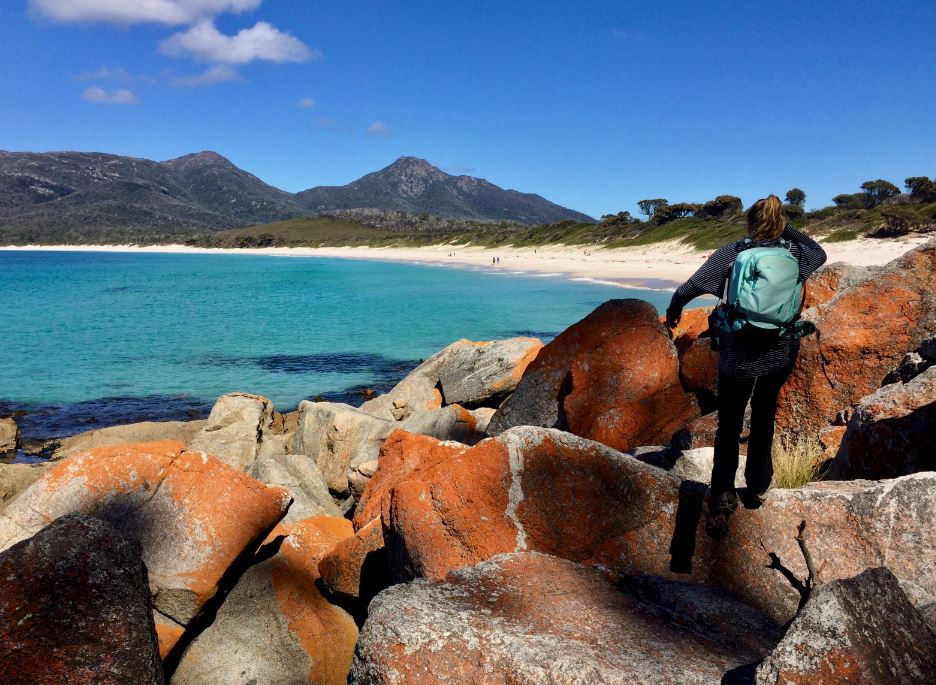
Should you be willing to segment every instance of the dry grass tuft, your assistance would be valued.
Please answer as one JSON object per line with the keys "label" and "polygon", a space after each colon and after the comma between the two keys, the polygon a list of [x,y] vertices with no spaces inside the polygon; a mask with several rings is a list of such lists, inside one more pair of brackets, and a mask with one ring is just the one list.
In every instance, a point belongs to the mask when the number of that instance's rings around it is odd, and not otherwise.
{"label": "dry grass tuft", "polygon": [[823,448],[817,443],[802,441],[790,444],[782,444],[775,446],[773,454],[774,476],[774,487],[785,489],[796,488],[821,479],[825,476],[828,470],[828,464],[823,455]]}

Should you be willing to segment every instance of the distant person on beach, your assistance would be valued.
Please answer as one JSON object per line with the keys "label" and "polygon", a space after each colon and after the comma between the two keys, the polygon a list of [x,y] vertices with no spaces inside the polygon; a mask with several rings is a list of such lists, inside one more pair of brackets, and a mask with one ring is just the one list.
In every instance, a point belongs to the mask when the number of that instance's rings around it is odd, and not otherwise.
{"label": "distant person on beach", "polygon": [[[725,298],[710,318],[710,333],[720,358],[717,385],[718,425],[715,438],[714,457],[706,531],[715,539],[726,536],[729,516],[737,509],[739,493],[745,508],[758,508],[763,502],[773,476],[772,449],[778,393],[795,365],[800,337],[816,329],[799,319],[805,281],[827,260],[824,248],[786,222],[778,196],[771,195],[754,203],[747,213],[748,238],[723,246],[713,253],[690,279],[677,289],[665,314],[668,327],[677,327],[684,306],[697,296],[707,294]],[[751,420],[745,476],[746,489],[736,493],[734,483],[739,461],[739,444],[746,406],[751,401]],[[771,310],[764,302],[764,293],[772,294]],[[754,287],[760,287],[757,298],[752,295]]]}

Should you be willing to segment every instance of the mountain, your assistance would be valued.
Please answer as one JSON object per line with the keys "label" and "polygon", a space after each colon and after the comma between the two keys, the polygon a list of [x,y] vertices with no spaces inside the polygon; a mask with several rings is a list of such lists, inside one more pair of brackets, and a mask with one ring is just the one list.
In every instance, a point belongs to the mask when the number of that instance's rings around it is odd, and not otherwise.
{"label": "mountain", "polygon": [[594,221],[588,216],[550,203],[540,196],[502,189],[480,178],[447,175],[424,160],[404,156],[386,168],[344,186],[312,188],[294,195],[268,185],[215,152],[205,151],[161,162],[103,153],[67,152],[36,153],[0,151],[0,243],[165,242],[200,234],[284,220],[328,210],[374,208],[467,219],[506,220],[533,224],[550,223],[569,218],[579,221]]}
{"label": "mountain", "polygon": [[553,223],[566,219],[582,222],[595,222],[591,217],[555,204],[538,195],[503,189],[483,179],[463,175],[455,176],[447,174],[424,160],[413,157],[401,157],[386,168],[369,174],[345,186],[319,186],[296,194],[296,200],[311,213],[341,209],[374,208],[396,210],[414,213],[428,213],[439,217],[484,220],[503,220],[532,224]]}
{"label": "mountain", "polygon": [[0,239],[19,242],[79,241],[149,238],[154,240],[295,217],[305,212],[289,194],[267,185],[214,152],[203,152],[164,162],[100,153],[64,152],[42,153],[15,153],[0,151]]}

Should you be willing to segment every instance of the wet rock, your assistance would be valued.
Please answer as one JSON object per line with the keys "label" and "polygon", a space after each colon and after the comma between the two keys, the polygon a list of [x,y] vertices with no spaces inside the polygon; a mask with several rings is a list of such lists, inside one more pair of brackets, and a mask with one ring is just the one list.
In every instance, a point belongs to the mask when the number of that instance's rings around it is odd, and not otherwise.
{"label": "wet rock", "polygon": [[351,674],[352,682],[362,685],[425,683],[429,673],[433,682],[479,682],[508,685],[658,683],[718,683],[727,671],[762,658],[778,635],[777,627],[753,610],[711,590],[681,586],[673,588],[658,587],[654,602],[638,591],[616,589],[596,572],[574,563],[540,554],[505,554],[476,566],[455,571],[443,582],[421,580],[387,589],[374,599],[357,647]]}
{"label": "wet rock", "polygon": [[755,681],[757,685],[833,683],[914,685],[931,681],[936,674],[936,634],[909,601],[892,573],[884,568],[871,568],[852,578],[830,582],[817,588],[791,625],[784,638],[758,668]]}
{"label": "wet rock", "polygon": [[731,518],[728,537],[718,542],[709,539],[700,523],[708,489],[598,444],[552,429],[519,427],[470,448],[397,431],[389,437],[380,456],[380,466],[354,512],[356,530],[380,516],[392,575],[398,582],[416,577],[443,578],[448,572],[511,551],[538,551],[589,565],[599,565],[614,573],[643,573],[724,588],[783,624],[793,616],[800,598],[780,574],[767,568],[769,550],[777,553],[800,578],[807,575],[795,539],[797,524],[805,520],[816,565],[824,565],[820,581],[849,577],[886,559],[886,566],[900,579],[913,579],[925,592],[936,594],[936,570],[928,561],[936,556],[936,473],[922,473],[884,482],[855,481],[814,483],[794,490],[771,490],[759,510],[740,510]]}
{"label": "wet rock", "polygon": [[856,404],[864,397],[876,391],[889,372],[898,366],[906,353],[919,347],[923,341],[936,335],[936,290],[932,287],[936,278],[936,240],[932,240],[886,265],[871,278],[839,291],[834,297],[804,312],[804,317],[815,321],[821,331],[821,348],[828,362],[825,372],[820,360],[819,341],[815,336],[804,337],[796,367],[781,391],[778,404],[777,423],[778,434],[793,442],[800,438],[813,441],[821,428],[834,422],[837,413],[844,407]]}
{"label": "wet rock", "polygon": [[565,331],[545,347],[528,367],[516,390],[500,407],[491,421],[488,432],[494,434],[518,425],[567,428],[571,432],[622,450],[645,444],[656,444],[668,440],[673,433],[699,415],[695,400],[684,392],[679,382],[676,350],[652,305],[640,300],[610,300]]}
{"label": "wet rock", "polygon": [[358,632],[355,623],[345,611],[327,602],[316,588],[318,560],[338,542],[352,534],[351,523],[341,518],[315,517],[277,528],[273,536],[283,536],[276,555],[252,566],[245,572],[219,609],[215,621],[188,646],[170,682],[174,685],[215,685],[219,683],[263,683],[343,685],[346,681]]}
{"label": "wet rock", "polygon": [[232,393],[220,397],[215,404],[203,429],[193,438],[189,447],[194,451],[200,450],[212,455],[236,469],[245,470],[249,468],[259,453],[264,434],[272,431],[274,409],[271,401],[263,396],[244,393]]}
{"label": "wet rock", "polygon": [[285,490],[269,487],[201,452],[186,452],[180,442],[165,442],[105,447],[79,454],[57,464],[6,507],[0,519],[0,548],[4,549],[32,535],[57,518],[71,512],[91,514],[110,522],[123,534],[141,545],[153,589],[156,609],[181,624],[188,624],[204,603],[216,593],[220,579],[235,560],[258,541],[285,514],[291,500]]}
{"label": "wet rock", "polygon": [[121,444],[130,444],[171,440],[179,441],[184,445],[191,444],[195,436],[205,427],[206,421],[178,421],[144,422],[114,426],[88,431],[60,440],[51,456],[52,460],[59,460],[89,449]]}
{"label": "wet rock", "polygon": [[47,464],[6,464],[0,463],[0,509],[43,475],[49,467]]}
{"label": "wet rock", "polygon": [[254,461],[249,474],[265,484],[288,490],[293,502],[282,523],[292,523],[314,516],[341,516],[342,512],[331,496],[321,473],[312,459],[304,455],[288,454],[275,456],[262,454]]}
{"label": "wet rock", "polygon": [[19,442],[19,431],[16,423],[13,418],[0,418],[0,459],[11,459],[15,457]]}
{"label": "wet rock", "polygon": [[[388,393],[363,403],[360,410],[387,420],[402,421],[414,415],[438,409],[444,404],[465,403],[477,404],[494,401],[512,391],[527,366],[543,343],[533,338],[514,338],[507,340],[476,342],[464,339],[454,342],[422,363]],[[443,388],[447,388],[444,400]]]}
{"label": "wet rock", "polygon": [[10,685],[30,685],[67,683],[76,685],[163,684],[163,677],[152,616],[147,574],[139,548],[128,542],[109,525],[99,519],[71,513],[54,521],[31,537],[0,553],[0,651],[0,681]]}
{"label": "wet rock", "polygon": [[841,445],[831,467],[830,477],[836,479],[867,478],[872,479],[891,478],[916,472],[936,470],[936,367],[932,367],[908,382],[887,385],[863,399],[851,416],[842,438]]}

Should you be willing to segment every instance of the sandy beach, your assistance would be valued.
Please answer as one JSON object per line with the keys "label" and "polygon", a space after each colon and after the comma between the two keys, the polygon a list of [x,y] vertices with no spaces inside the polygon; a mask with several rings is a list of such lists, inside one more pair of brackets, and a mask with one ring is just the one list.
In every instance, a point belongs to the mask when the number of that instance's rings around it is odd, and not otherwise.
{"label": "sandy beach", "polygon": [[[68,245],[0,247],[5,250],[235,254],[247,254],[290,257],[319,257],[389,261],[490,269],[522,273],[547,273],[574,279],[584,279],[628,287],[670,289],[685,281],[704,261],[710,253],[696,250],[678,240],[645,246],[613,249],[579,246],[551,246],[532,248],[489,248],[440,245],[419,247],[352,247],[292,248],[278,247],[247,249],[201,248],[173,244],[140,247],[123,245]],[[844,262],[858,266],[882,265],[927,241],[924,235],[898,239],[861,239],[823,245],[829,256],[828,263]]]}

